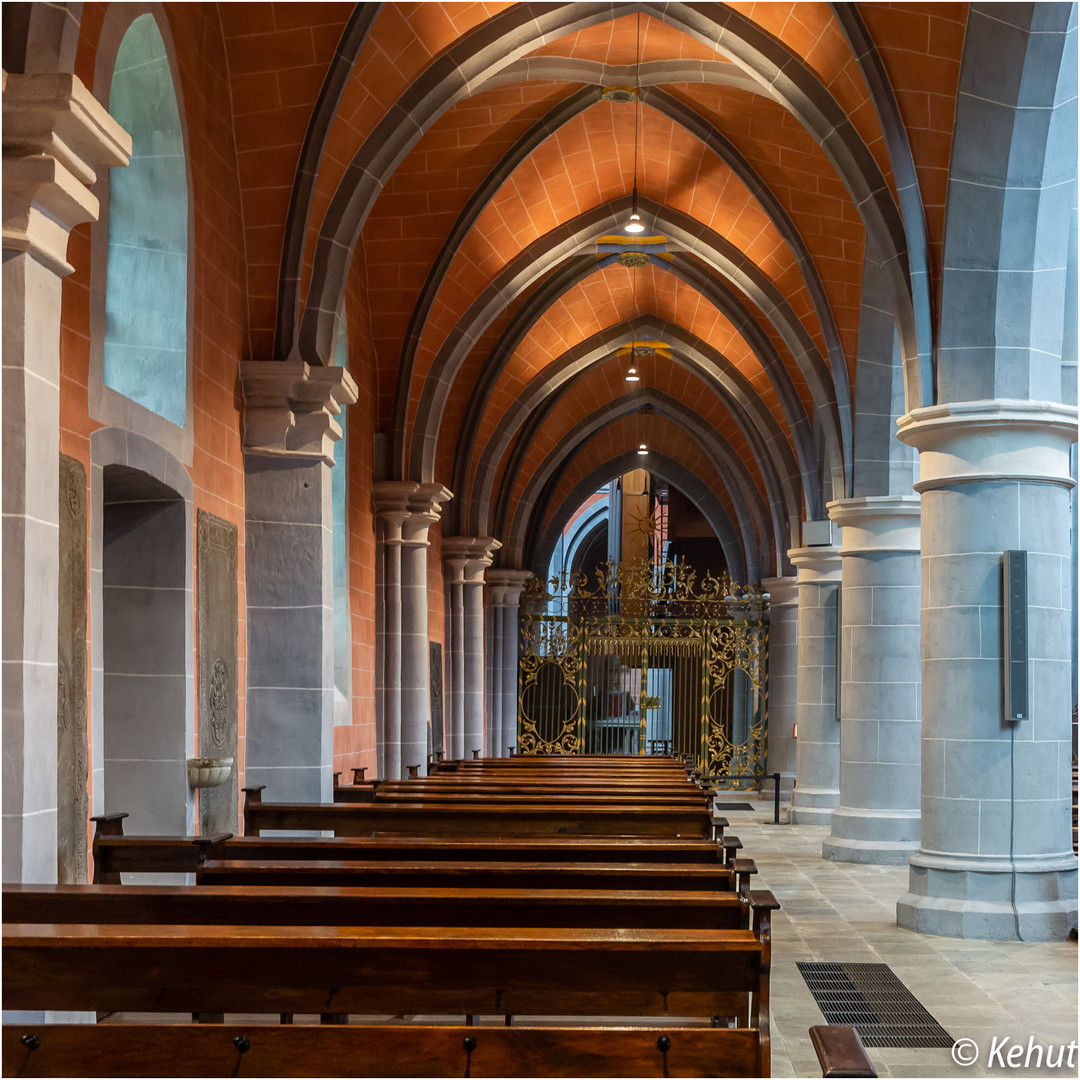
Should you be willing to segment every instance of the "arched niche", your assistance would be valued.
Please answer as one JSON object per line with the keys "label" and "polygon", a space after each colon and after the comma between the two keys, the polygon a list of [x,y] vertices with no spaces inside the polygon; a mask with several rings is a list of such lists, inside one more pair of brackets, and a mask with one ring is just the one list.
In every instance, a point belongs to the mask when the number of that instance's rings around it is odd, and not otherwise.
{"label": "arched niche", "polygon": [[126,833],[185,835],[195,831],[193,793],[187,784],[186,759],[194,755],[194,654],[192,481],[181,463],[158,445],[131,432],[106,427],[91,436],[91,497],[90,550],[92,650],[92,792],[94,813],[127,811]]}

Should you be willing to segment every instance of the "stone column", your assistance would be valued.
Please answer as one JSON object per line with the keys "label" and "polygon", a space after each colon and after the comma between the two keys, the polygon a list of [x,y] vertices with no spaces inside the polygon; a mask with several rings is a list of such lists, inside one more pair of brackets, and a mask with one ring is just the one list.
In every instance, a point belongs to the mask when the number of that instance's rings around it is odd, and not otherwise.
{"label": "stone column", "polygon": [[451,498],[451,493],[440,484],[408,481],[383,481],[372,485],[377,518],[382,522],[377,560],[381,562],[383,579],[384,631],[377,645],[376,665],[381,669],[383,690],[379,727],[383,753],[380,765],[381,779],[397,779],[404,775],[406,765],[423,765],[427,758],[430,705],[428,637],[427,558],[429,528],[440,519],[440,506]]}
{"label": "stone column", "polygon": [[446,700],[448,705],[450,737],[447,746],[448,758],[460,760],[464,757],[465,706],[464,606],[465,556],[456,552],[451,538],[445,538],[443,547],[444,565],[444,584],[446,595],[446,669],[448,677]]}
{"label": "stone column", "polygon": [[247,603],[247,688],[245,745],[245,778],[247,785],[266,784],[270,801],[329,801],[332,797],[334,693],[332,516],[330,469],[333,465],[333,445],[342,435],[334,417],[357,397],[356,385],[345,368],[312,366],[302,362],[243,362],[239,368],[244,397],[245,505],[245,583]]}
{"label": "stone column", "polygon": [[493,754],[490,736],[485,729],[484,575],[501,543],[492,537],[447,537],[443,543],[444,556],[462,563],[462,617],[460,625],[461,638],[454,645],[455,655],[461,656],[463,677],[463,753],[456,756],[470,758],[474,748],[486,754]]}
{"label": "stone column", "polygon": [[[909,891],[897,903],[897,924],[923,933],[991,939],[1063,940],[1077,922],[1077,862],[1071,848],[1070,631],[1069,450],[1076,437],[1076,407],[1044,402],[987,400],[944,404],[914,410],[900,421],[899,437],[920,451],[920,480],[915,486],[922,494],[922,822],[920,850],[910,858]],[[1003,716],[1002,552],[1027,550],[1029,712],[1021,721]]]}
{"label": "stone column", "polygon": [[518,635],[520,598],[526,583],[532,575],[529,571],[514,569],[499,569],[488,572],[488,584],[501,592],[501,607],[494,609],[497,618],[498,642],[490,662],[498,668],[501,698],[498,730],[493,729],[493,739],[500,748],[499,756],[509,756],[509,746],[516,746],[518,709]]}
{"label": "stone column", "polygon": [[400,687],[401,665],[401,549],[403,524],[409,513],[405,499],[415,486],[411,483],[380,482],[373,485],[373,497],[377,524],[377,581],[380,585],[376,597],[377,610],[381,613],[381,626],[376,641],[376,667],[379,672],[381,692],[377,703],[381,714],[377,728],[378,771],[380,779],[401,779],[401,704]]}
{"label": "stone column", "polygon": [[486,623],[487,689],[485,739],[489,754],[496,757],[506,757],[508,753],[507,744],[503,743],[502,735],[503,685],[502,648],[506,587],[497,580],[498,571],[489,571],[487,575],[486,602]]}
{"label": "stone column", "polygon": [[781,786],[789,791],[795,779],[796,763],[796,745],[793,733],[797,719],[797,675],[798,663],[797,630],[798,608],[797,579],[793,577],[767,577],[761,579],[761,587],[769,594],[768,693],[768,736],[767,771],[781,773]]}
{"label": "stone column", "polygon": [[792,548],[788,556],[797,570],[798,604],[797,633],[798,670],[797,675],[797,697],[796,786],[792,796],[790,819],[792,823],[828,825],[833,811],[839,802],[839,723],[836,717],[835,687],[836,669],[836,620],[837,590],[840,583],[840,556],[835,546]]}
{"label": "stone column", "polygon": [[71,228],[99,217],[98,199],[88,190],[102,167],[127,165],[131,139],[75,76],[60,74],[10,74],[3,72],[3,588],[3,881],[51,883],[57,880],[57,693],[58,659],[60,326],[62,278],[74,270],[65,257]]}
{"label": "stone column", "polygon": [[830,518],[842,528],[841,658],[840,803],[831,818],[832,835],[823,842],[822,856],[839,861],[885,864],[901,864],[918,849],[920,813],[920,633],[919,496],[884,496],[842,499],[829,504]]}

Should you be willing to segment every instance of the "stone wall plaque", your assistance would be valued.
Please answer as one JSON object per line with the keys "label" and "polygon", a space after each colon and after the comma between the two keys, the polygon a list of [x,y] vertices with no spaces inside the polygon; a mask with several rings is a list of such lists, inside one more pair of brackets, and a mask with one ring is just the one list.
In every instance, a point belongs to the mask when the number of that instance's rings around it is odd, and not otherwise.
{"label": "stone wall plaque", "polygon": [[63,884],[83,884],[87,882],[88,775],[89,757],[87,718],[87,488],[85,467],[78,461],[61,453],[59,483],[58,680],[57,685],[57,788],[58,804],[57,837],[58,848],[57,881]]}
{"label": "stone wall plaque", "polygon": [[197,531],[197,563],[199,726],[199,756],[205,758],[233,758],[234,765],[227,779],[218,786],[199,788],[200,833],[238,832],[238,580],[238,526],[199,509]]}
{"label": "stone wall plaque", "polygon": [[441,643],[429,641],[429,676],[431,719],[429,740],[432,754],[444,752],[443,711],[443,648]]}

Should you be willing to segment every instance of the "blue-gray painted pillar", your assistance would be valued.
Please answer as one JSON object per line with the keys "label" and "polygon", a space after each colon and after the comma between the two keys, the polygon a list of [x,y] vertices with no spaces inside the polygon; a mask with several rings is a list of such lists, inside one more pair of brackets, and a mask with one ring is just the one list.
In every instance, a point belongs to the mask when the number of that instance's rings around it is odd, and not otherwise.
{"label": "blue-gray painted pillar", "polygon": [[833,811],[839,802],[839,723],[836,716],[835,686],[836,678],[836,638],[837,592],[840,581],[840,554],[834,546],[792,548],[788,556],[797,570],[798,596],[798,637],[796,785],[792,795],[790,817],[791,823],[828,825]]}
{"label": "blue-gray painted pillar", "polygon": [[920,814],[920,625],[919,496],[850,497],[828,505],[831,520],[841,528],[842,589],[841,593],[840,802],[831,819],[831,834],[823,843],[822,856],[839,861],[901,865],[918,849]]}
{"label": "blue-gray painted pillar", "polygon": [[[1069,450],[1076,437],[1076,406],[1026,400],[985,400],[918,408],[902,419],[898,436],[920,452],[922,602],[922,663],[921,846],[910,860],[909,891],[897,902],[897,924],[923,933],[993,939],[1062,940],[1077,920],[1077,862],[1071,846],[1070,633]],[[1023,722],[1011,723],[1003,715],[1002,552],[1027,551],[1030,710]]]}

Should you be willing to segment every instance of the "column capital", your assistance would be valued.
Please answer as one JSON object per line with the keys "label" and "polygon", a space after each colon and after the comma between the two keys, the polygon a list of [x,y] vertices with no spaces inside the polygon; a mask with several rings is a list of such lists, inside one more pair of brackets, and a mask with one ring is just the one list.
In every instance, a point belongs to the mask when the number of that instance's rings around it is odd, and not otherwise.
{"label": "column capital", "polygon": [[341,405],[355,403],[358,395],[357,386],[347,369],[337,366],[308,365],[305,361],[242,361],[239,367],[244,399],[244,452],[249,454],[319,460],[333,466],[333,444],[342,437],[342,430],[334,418],[341,413]]}
{"label": "column capital", "polygon": [[762,589],[769,594],[770,599],[769,604],[770,608],[775,608],[784,605],[797,605],[797,579],[794,575],[789,577],[763,577],[760,582]]}
{"label": "column capital", "polygon": [[529,579],[533,576],[532,572],[527,570],[501,568],[489,571],[487,578],[488,584],[504,590],[503,602],[509,606],[517,606],[520,600],[521,595]]}
{"label": "column capital", "polygon": [[61,277],[74,271],[66,259],[69,232],[75,225],[98,219],[99,199],[88,189],[102,167],[127,165],[131,154],[131,138],[74,74],[12,74],[2,73],[3,152],[3,249],[26,252]]}
{"label": "column capital", "polygon": [[1069,471],[1069,446],[1077,439],[1077,406],[1058,403],[1027,400],[993,399],[946,403],[913,410],[898,421],[897,438],[919,451],[920,480],[912,486],[919,492],[964,483],[1001,481],[1047,483],[1072,487]]}
{"label": "column capital", "polygon": [[455,536],[443,538],[442,549],[444,560],[456,566],[460,561],[465,582],[483,582],[485,570],[491,566],[495,552],[502,547],[501,542],[492,537],[476,537]]}
{"label": "column capital", "polygon": [[371,485],[376,515],[381,519],[397,526],[403,527],[402,543],[418,546],[427,546],[429,527],[439,521],[441,514],[441,506],[452,498],[452,493],[441,484],[410,481],[381,481]]}
{"label": "column capital", "polygon": [[920,530],[921,498],[916,495],[898,496],[874,496],[850,498],[833,501],[827,504],[828,515],[842,530],[840,550],[841,556],[886,552],[903,553],[918,553],[920,549]]}
{"label": "column capital", "polygon": [[788,557],[797,570],[797,584],[839,584],[841,579],[841,561],[839,548],[831,546],[798,547],[788,550]]}

